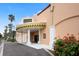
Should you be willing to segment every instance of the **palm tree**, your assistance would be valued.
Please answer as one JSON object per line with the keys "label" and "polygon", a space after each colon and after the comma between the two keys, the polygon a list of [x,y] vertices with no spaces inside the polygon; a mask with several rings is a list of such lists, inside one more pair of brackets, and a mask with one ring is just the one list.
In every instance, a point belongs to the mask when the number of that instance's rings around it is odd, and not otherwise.
{"label": "palm tree", "polygon": [[15,16],[11,14],[7,15],[9,16],[9,19],[11,23],[9,24],[8,24],[10,31],[12,30],[12,26],[13,26],[12,22],[15,20]]}
{"label": "palm tree", "polygon": [[13,36],[12,32],[12,28],[13,26],[12,22],[15,20],[15,16],[11,14],[7,15],[9,16],[9,19],[11,23],[9,25],[8,23],[9,31],[9,39],[12,39],[12,34]]}
{"label": "palm tree", "polygon": [[13,22],[15,20],[15,16],[11,14],[8,15],[9,17],[10,22]]}

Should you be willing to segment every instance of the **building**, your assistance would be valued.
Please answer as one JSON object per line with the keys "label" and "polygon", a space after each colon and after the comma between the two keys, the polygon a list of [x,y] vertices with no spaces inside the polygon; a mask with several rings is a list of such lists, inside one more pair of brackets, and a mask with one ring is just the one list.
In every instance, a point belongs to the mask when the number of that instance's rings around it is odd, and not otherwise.
{"label": "building", "polygon": [[28,18],[23,18],[23,24],[17,25],[16,30],[16,40],[20,43],[29,44],[33,44],[31,45],[36,44],[40,44],[45,45],[50,47],[48,48],[52,48],[53,46],[55,36],[56,37],[62,37],[68,33],[72,34],[76,34],[75,35],[79,33],[79,26],[78,28],[79,22],[79,4],[69,3],[57,3],[53,4],[50,4],[40,12],[36,15],[32,16],[34,17]]}
{"label": "building", "polygon": [[29,17],[23,18],[23,24],[17,25],[16,30],[16,40],[20,43],[31,44],[35,44],[33,43],[38,44],[48,45],[49,46],[52,41],[50,41],[50,28],[52,25],[52,17],[51,4],[49,4],[49,5],[36,15],[32,16],[34,17]]}

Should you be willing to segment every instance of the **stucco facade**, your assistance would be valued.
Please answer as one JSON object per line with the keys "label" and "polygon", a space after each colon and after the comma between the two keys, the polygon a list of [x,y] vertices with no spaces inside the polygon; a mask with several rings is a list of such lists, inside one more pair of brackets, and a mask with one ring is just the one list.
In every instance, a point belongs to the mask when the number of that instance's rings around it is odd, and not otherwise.
{"label": "stucco facade", "polygon": [[[50,30],[49,30],[52,25],[52,18],[51,5],[50,5],[48,6],[47,6],[45,10],[42,12],[42,11],[38,14],[37,15],[35,19],[36,19],[35,22],[45,22],[46,24],[46,29],[45,27],[42,31],[41,29],[41,38],[40,42],[41,44],[45,44],[49,45],[50,39],[50,32],[49,34]],[[43,33],[46,33],[46,38],[44,40],[43,36]]]}
{"label": "stucco facade", "polygon": [[79,22],[79,4],[75,3],[58,3],[56,4],[55,2],[54,7],[53,18],[53,22],[56,28],[56,36],[59,36],[61,38],[64,36],[68,33],[70,34],[74,34],[75,36],[78,35],[79,31],[79,26],[78,28]]}
{"label": "stucco facade", "polygon": [[[50,4],[40,12],[37,14],[31,17],[30,19],[32,19],[32,22],[28,22],[18,25],[17,25],[16,29],[17,27],[16,32],[16,37],[17,41],[23,43],[21,42],[25,42],[25,44],[29,42],[32,44],[35,43],[35,37],[38,37],[34,35],[38,35],[39,37],[39,41],[35,44],[42,44],[47,45],[52,47],[54,38],[56,37],[60,37],[61,38],[68,33],[71,34],[77,35],[79,32],[79,26],[78,28],[79,22],[79,4],[69,3],[52,3],[54,4]],[[22,18],[25,19],[27,18]],[[51,32],[50,30],[51,28]]]}
{"label": "stucco facade", "polygon": [[[19,25],[17,25],[17,29],[16,29],[17,31],[16,31],[16,36],[17,36],[16,38],[18,42],[23,43],[24,41],[26,43],[28,42],[28,37],[29,35],[28,35],[28,30],[30,30],[30,38],[29,39],[30,39],[30,42],[32,44],[34,43],[34,37],[35,35],[39,35],[39,42],[37,44],[44,44],[44,45],[50,45],[50,27],[52,26],[52,12],[51,12],[51,4],[50,4],[40,12],[37,15],[35,15],[33,17],[29,18],[32,19],[32,22],[27,22]],[[32,27],[29,28],[29,27],[27,28],[27,25]],[[22,19],[29,19],[26,17]],[[42,28],[40,27],[42,25],[44,26]],[[39,25],[38,27],[37,25]],[[25,27],[23,28],[23,26]],[[33,26],[35,26],[34,28]],[[26,33],[25,35],[24,33]],[[39,24],[40,23],[40,24]],[[43,24],[44,24],[44,25]],[[37,26],[37,27],[36,26]],[[38,28],[39,27],[39,28]],[[19,37],[19,38],[18,38]]]}

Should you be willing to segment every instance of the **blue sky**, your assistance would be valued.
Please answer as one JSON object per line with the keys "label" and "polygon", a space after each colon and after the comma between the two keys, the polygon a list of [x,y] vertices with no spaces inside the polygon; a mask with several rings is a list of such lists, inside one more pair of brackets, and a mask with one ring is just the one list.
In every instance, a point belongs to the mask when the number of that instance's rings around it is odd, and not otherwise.
{"label": "blue sky", "polygon": [[19,24],[21,21],[22,17],[25,17],[30,16],[31,17],[32,16],[41,10],[42,10],[49,4],[45,3],[0,3],[0,32],[1,34],[4,30],[5,26],[9,23],[8,16],[10,14],[16,15],[15,16],[15,21],[12,23],[15,25]]}

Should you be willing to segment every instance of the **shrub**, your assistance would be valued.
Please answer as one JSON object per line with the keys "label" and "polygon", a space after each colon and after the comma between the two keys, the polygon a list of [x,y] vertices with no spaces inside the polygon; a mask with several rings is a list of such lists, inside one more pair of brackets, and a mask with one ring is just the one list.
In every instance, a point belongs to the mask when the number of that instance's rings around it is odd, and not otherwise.
{"label": "shrub", "polygon": [[66,36],[64,36],[63,39],[57,39],[55,42],[54,50],[56,55],[61,56],[78,56],[79,54],[79,41],[77,40],[76,39],[74,35],[72,35],[68,37]]}

